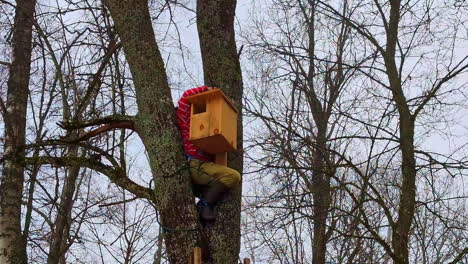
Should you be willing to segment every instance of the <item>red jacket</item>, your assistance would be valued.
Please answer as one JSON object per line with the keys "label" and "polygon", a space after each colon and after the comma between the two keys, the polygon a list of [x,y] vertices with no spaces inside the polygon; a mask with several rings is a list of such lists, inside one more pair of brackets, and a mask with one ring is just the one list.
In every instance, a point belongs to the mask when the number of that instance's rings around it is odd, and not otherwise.
{"label": "red jacket", "polygon": [[190,103],[186,99],[186,97],[207,91],[209,87],[205,86],[195,88],[185,91],[179,101],[178,100],[177,117],[178,125],[182,136],[184,147],[185,153],[190,157],[209,162],[213,161],[213,156],[209,154],[197,149],[189,139],[190,121],[190,113],[191,107]]}

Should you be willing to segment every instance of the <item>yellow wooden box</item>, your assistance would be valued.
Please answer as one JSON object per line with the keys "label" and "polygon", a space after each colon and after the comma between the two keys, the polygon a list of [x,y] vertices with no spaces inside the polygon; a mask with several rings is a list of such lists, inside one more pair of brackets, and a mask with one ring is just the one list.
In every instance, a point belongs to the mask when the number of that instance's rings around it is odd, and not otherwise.
{"label": "yellow wooden box", "polygon": [[238,111],[221,90],[216,88],[196,95],[190,96],[186,98],[191,104],[190,139],[196,147],[208,153],[214,154],[226,152],[231,152],[237,150],[237,117]]}

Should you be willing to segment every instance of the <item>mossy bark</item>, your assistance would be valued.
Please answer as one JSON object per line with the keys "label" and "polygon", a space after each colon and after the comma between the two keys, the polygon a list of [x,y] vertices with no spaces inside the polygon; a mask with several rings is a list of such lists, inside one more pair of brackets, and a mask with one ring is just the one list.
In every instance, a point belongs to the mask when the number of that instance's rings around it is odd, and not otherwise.
{"label": "mossy bark", "polygon": [[198,238],[198,221],[194,205],[194,199],[191,190],[188,170],[184,169],[185,162],[180,135],[177,129],[173,103],[163,61],[157,45],[146,0],[106,0],[106,4],[109,9],[122,42],[124,51],[131,70],[136,91],[136,96],[139,114],[135,126],[146,148],[154,181],[154,201],[161,216],[162,223],[166,231],[164,238],[170,263],[187,263],[192,248],[196,245]]}
{"label": "mossy bark", "polygon": [[20,0],[16,2],[16,9],[12,45],[13,49],[12,60],[9,73],[5,120],[5,140],[4,153],[10,153],[11,152],[15,154],[4,162],[0,187],[0,263],[9,264],[9,263],[16,264],[27,263],[26,244],[22,243],[21,228],[21,206],[24,181],[24,166],[19,163],[15,157],[24,157],[25,134],[27,105],[31,63],[32,41],[32,32],[33,18],[36,0]]}
{"label": "mossy bark", "polygon": [[[243,89],[241,69],[235,40],[234,21],[236,0],[223,0],[209,1],[197,0],[197,23],[203,64],[205,85],[221,88],[233,101],[237,109],[241,110]],[[210,256],[204,256],[209,258],[205,263],[237,263],[240,249],[240,220],[241,198],[242,189],[241,185],[231,191],[226,200],[217,207],[218,215],[214,226],[205,230],[205,234],[208,241]],[[237,138],[238,152],[228,154],[228,166],[242,173],[243,166],[242,137],[242,116],[239,112]]]}

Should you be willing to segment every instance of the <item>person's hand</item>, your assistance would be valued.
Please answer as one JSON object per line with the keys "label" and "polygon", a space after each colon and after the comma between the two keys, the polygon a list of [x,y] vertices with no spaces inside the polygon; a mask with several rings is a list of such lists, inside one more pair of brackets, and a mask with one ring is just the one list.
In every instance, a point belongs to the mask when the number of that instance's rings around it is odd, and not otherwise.
{"label": "person's hand", "polygon": [[216,87],[207,87],[208,92],[210,90],[216,89]]}

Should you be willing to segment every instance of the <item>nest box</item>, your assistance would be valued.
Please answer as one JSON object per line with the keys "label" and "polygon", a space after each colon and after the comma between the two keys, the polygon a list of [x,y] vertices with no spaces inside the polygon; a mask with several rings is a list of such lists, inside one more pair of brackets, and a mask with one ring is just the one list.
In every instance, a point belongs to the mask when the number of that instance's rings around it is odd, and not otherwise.
{"label": "nest box", "polygon": [[237,148],[237,116],[238,112],[232,103],[224,94],[220,89],[213,89],[186,98],[191,104],[191,110],[190,133],[189,140],[198,148],[208,153],[215,154],[235,151]]}

